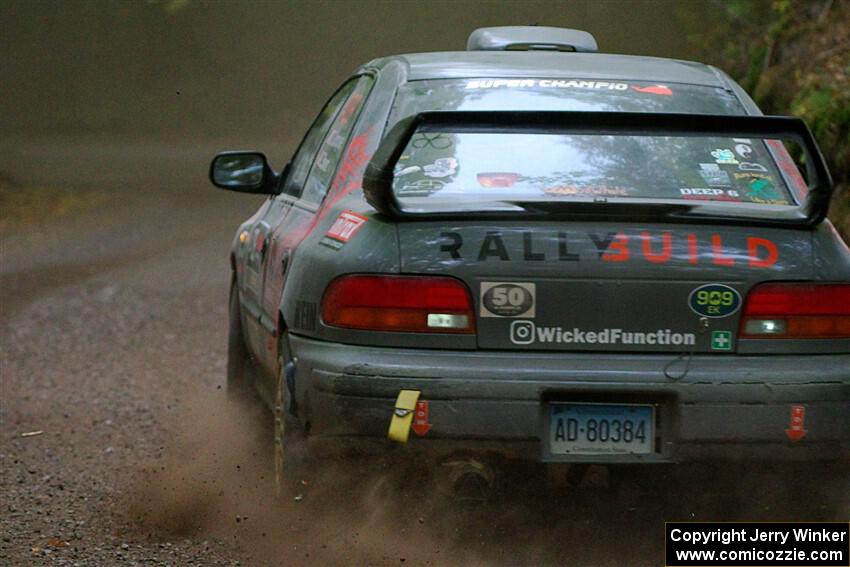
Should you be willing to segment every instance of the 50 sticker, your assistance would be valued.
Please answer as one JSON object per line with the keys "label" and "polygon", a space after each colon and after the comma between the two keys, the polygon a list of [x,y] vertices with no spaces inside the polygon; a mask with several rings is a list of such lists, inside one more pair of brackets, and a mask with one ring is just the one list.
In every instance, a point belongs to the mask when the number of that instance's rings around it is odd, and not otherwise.
{"label": "50 sticker", "polygon": [[740,307],[742,302],[741,297],[737,290],[729,286],[722,284],[706,284],[695,289],[690,293],[688,302],[691,309],[696,313],[706,317],[719,318],[729,316],[735,313]]}
{"label": "50 sticker", "polygon": [[480,317],[535,318],[535,297],[536,287],[534,283],[507,282],[482,282],[480,292]]}

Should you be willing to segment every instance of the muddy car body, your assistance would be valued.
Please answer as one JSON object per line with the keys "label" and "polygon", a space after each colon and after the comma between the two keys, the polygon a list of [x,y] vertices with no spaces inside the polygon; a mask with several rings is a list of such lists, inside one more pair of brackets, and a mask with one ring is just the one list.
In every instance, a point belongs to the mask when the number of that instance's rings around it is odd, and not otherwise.
{"label": "muddy car body", "polygon": [[[239,228],[232,249],[230,386],[250,382],[277,414],[279,457],[305,439],[386,444],[391,422],[411,448],[504,450],[542,462],[667,462],[709,457],[756,459],[844,459],[850,444],[850,253],[825,216],[832,183],[807,128],[795,118],[764,117],[748,95],[722,71],[701,64],[657,58],[599,54],[586,34],[546,28],[489,28],[472,34],[469,51],[387,57],[363,65],[333,96],[282,173],[274,174],[260,154],[226,154],[215,160],[210,174],[220,187],[271,194],[259,211]],[[794,141],[808,158],[802,172],[777,140]]]}

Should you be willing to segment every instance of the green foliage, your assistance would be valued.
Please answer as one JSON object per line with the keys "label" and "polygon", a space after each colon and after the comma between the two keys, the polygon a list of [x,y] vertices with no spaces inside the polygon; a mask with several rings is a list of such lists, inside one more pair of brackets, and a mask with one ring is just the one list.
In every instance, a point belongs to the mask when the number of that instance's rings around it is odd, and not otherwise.
{"label": "green foliage", "polygon": [[725,70],[747,90],[766,114],[790,114],[803,118],[815,135],[828,163],[836,185],[836,194],[830,215],[846,239],[850,242],[850,0],[715,0],[709,3],[714,22],[691,21],[691,26],[701,32],[689,36],[692,45],[703,54],[702,59]]}

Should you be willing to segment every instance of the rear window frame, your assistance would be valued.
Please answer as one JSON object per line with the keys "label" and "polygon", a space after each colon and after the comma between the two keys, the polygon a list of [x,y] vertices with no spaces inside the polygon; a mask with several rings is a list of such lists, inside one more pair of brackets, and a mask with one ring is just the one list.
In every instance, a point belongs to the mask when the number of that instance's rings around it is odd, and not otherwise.
{"label": "rear window frame", "polygon": [[[822,156],[811,133],[803,121],[797,118],[772,116],[599,112],[505,111],[499,112],[473,111],[421,112],[399,121],[389,131],[367,167],[364,177],[364,193],[368,202],[379,211],[393,218],[409,220],[480,219],[568,218],[572,220],[640,220],[697,223],[808,227],[820,223],[826,215],[833,184]],[[808,198],[801,206],[771,205],[736,205],[735,215],[711,201],[689,201],[684,204],[655,201],[599,204],[595,203],[567,202],[553,206],[544,206],[518,211],[477,211],[412,213],[403,211],[392,192],[393,170],[409,140],[417,132],[433,132],[448,127],[454,132],[490,132],[567,133],[708,136],[773,139],[792,139],[807,153]]]}

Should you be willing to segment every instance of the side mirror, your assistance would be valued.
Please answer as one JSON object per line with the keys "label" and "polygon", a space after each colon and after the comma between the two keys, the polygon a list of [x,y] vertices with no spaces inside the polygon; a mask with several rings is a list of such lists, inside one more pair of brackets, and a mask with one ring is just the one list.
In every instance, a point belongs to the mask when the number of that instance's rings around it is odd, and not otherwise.
{"label": "side mirror", "polygon": [[269,165],[264,154],[257,152],[224,152],[217,155],[211,163],[209,174],[211,182],[216,186],[225,189],[241,192],[265,194],[275,194],[277,177]]}

